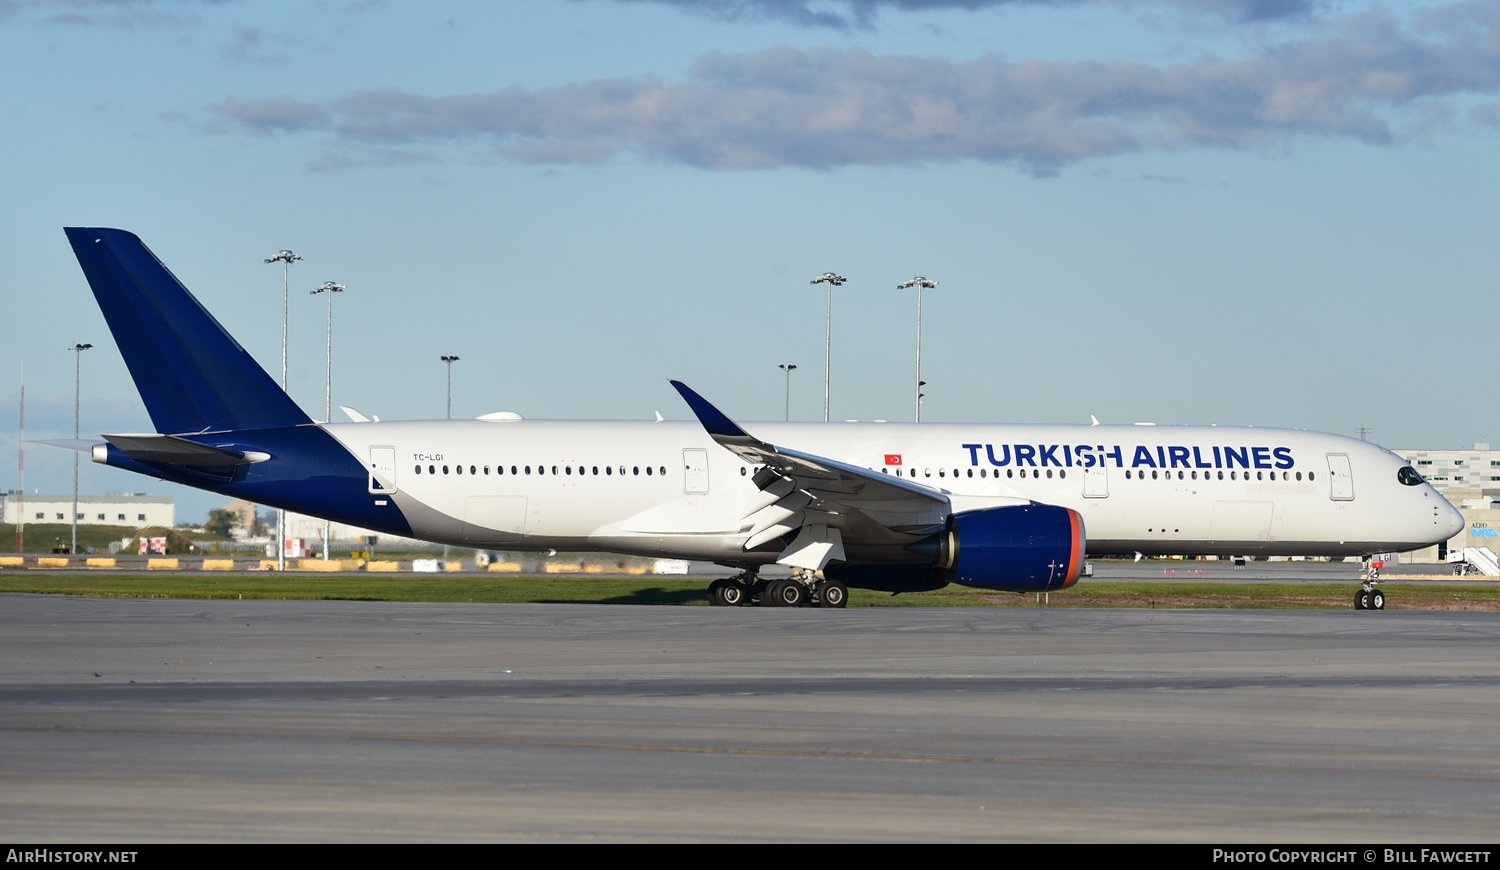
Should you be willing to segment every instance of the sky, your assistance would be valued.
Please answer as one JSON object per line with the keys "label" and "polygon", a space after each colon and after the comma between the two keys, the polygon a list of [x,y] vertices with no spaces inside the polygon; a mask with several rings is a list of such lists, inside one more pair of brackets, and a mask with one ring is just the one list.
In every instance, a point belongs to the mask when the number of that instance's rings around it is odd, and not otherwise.
{"label": "sky", "polygon": [[[1333,0],[656,0],[262,2],[190,0],[0,0],[0,292],[5,300],[0,487],[52,494],[71,491],[72,453],[19,442],[33,440],[72,437],[75,387],[81,436],[152,429],[61,228],[104,225],[134,231],[270,373],[280,376],[283,279],[287,280],[289,393],[314,419],[324,418],[329,296],[310,292],[329,280],[346,286],[332,301],[332,401],[384,419],[443,418],[466,417],[502,410],[553,419],[692,419],[668,380],[683,380],[739,421],[823,418],[825,371],[831,419],[912,420],[920,329],[923,422],[1138,422],[1279,426],[1361,435],[1391,448],[1463,448],[1500,439],[1492,332],[1500,268],[1500,3]],[[172,495],[179,520],[199,520],[224,500],[84,460],[79,491]],[[939,283],[921,294],[896,286],[918,275]],[[285,248],[303,257],[288,268],[264,260]],[[847,279],[835,290],[811,280],[827,271]]]}

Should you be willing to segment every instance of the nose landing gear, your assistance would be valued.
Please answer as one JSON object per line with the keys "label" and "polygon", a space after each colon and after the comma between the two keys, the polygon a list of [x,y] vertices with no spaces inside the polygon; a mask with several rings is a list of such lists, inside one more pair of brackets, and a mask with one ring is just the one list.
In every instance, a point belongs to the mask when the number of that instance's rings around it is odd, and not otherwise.
{"label": "nose landing gear", "polygon": [[1355,610],[1383,610],[1385,606],[1385,595],[1377,586],[1379,579],[1379,572],[1383,565],[1382,561],[1374,561],[1369,563],[1369,568],[1366,573],[1360,589],[1355,592],[1353,604]]}

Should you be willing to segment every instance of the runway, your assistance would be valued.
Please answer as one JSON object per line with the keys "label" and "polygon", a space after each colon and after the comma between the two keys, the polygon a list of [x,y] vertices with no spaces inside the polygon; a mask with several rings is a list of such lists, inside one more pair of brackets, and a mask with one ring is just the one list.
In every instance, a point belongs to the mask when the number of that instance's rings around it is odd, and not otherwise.
{"label": "runway", "polygon": [[812,610],[604,605],[490,605],[108,599],[0,595],[0,838],[42,844],[189,842],[731,842],[1492,843],[1500,778],[1500,613],[896,608]]}

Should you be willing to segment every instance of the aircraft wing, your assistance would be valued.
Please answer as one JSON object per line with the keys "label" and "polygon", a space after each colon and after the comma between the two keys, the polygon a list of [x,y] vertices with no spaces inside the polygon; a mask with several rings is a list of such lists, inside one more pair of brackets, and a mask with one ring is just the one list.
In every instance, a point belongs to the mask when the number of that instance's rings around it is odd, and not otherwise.
{"label": "aircraft wing", "polygon": [[797,531],[797,537],[778,558],[779,563],[820,570],[829,561],[843,558],[843,540],[856,537],[862,544],[905,546],[945,528],[953,506],[948,496],[940,490],[817,455],[783,447],[755,438],[684,383],[671,381],[714,441],[754,465],[762,466],[753,479],[771,502],[753,512],[745,549],[752,549]]}

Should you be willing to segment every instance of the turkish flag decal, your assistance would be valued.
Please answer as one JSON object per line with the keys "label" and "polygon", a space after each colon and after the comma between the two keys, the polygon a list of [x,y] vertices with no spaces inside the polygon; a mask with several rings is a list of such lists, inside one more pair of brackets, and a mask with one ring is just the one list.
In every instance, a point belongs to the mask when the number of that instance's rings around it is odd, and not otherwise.
{"label": "turkish flag decal", "polygon": [[902,454],[888,454],[890,453],[884,455],[884,464],[887,466],[902,466]]}

